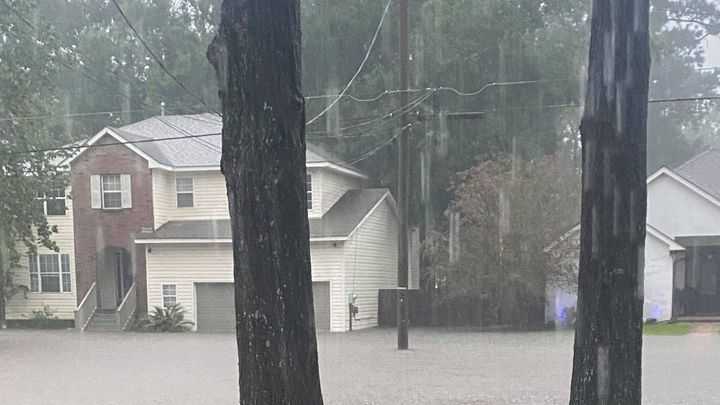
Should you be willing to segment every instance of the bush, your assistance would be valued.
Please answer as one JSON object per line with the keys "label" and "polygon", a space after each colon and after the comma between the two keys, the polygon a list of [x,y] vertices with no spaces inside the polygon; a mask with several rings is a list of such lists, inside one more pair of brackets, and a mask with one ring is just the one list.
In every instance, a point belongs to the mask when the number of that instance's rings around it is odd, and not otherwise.
{"label": "bush", "polygon": [[164,307],[155,306],[152,312],[144,319],[139,322],[139,328],[142,330],[156,332],[182,332],[189,331],[195,323],[184,319],[185,311],[180,303]]}
{"label": "bush", "polygon": [[30,318],[29,327],[33,328],[42,329],[46,329],[50,327],[52,322],[53,321],[58,319],[49,305],[45,305],[41,310],[33,310]]}

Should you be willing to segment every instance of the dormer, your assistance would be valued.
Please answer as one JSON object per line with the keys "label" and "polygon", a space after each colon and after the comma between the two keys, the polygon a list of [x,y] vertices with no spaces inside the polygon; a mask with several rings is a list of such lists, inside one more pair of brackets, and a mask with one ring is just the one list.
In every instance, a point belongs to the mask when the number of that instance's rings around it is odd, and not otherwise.
{"label": "dormer", "polygon": [[334,158],[316,146],[308,144],[306,156],[307,178],[306,182],[308,209],[308,218],[320,218],[349,190],[362,188],[368,177],[355,168]]}

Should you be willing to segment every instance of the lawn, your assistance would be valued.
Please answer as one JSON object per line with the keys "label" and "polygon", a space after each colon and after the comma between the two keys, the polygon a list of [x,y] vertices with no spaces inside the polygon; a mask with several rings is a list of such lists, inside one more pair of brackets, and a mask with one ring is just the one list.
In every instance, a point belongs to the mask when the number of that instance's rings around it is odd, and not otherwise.
{"label": "lawn", "polygon": [[690,333],[693,327],[688,323],[676,322],[659,322],[661,323],[645,324],[643,329],[644,335],[667,336],[677,336],[686,335]]}

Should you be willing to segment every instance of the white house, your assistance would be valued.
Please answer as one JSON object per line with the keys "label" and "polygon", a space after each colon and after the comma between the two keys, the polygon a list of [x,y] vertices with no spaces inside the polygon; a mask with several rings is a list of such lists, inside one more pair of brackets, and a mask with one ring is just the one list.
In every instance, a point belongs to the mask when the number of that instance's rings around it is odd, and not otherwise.
{"label": "white house", "polygon": [[[660,320],[700,318],[710,316],[720,316],[720,177],[720,151],[711,148],[674,169],[663,167],[647,179],[647,228],[645,244],[644,293],[644,318]],[[561,323],[565,309],[575,307],[576,293],[565,288],[559,288],[549,283],[547,289],[546,320]],[[567,233],[564,238],[579,238],[579,226]]]}

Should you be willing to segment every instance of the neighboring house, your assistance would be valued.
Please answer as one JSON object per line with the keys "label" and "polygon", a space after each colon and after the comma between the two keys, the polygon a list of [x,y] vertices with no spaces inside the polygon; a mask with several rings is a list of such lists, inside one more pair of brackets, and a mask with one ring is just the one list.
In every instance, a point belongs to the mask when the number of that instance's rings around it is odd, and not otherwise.
{"label": "neighboring house", "polygon": [[[76,305],[75,253],[74,248],[73,215],[72,199],[68,198],[69,194],[69,190],[59,190],[51,195],[38,197],[37,202],[38,208],[43,210],[50,226],[57,226],[57,232],[52,238],[59,251],[50,250],[44,247],[38,247],[37,254],[30,256],[26,254],[20,259],[19,268],[12,269],[15,285],[28,287],[27,293],[19,292],[7,301],[6,316],[10,324],[30,320],[34,311],[44,311],[47,306],[55,318],[72,327]],[[27,250],[25,245],[18,245],[17,250],[24,254]]]}
{"label": "neighboring house", "polygon": [[[26,297],[16,296],[8,305],[8,319],[26,317],[47,303],[61,319],[73,320],[79,329],[118,330],[128,327],[135,314],[142,315],[155,306],[181,303],[187,311],[187,317],[202,331],[234,331],[233,265],[227,197],[224,178],[219,167],[221,151],[221,122],[210,113],[190,116],[159,116],[119,128],[105,128],[85,143],[86,147],[66,162],[70,169],[72,199],[61,199],[68,206],[63,215],[48,213],[50,224],[59,225],[59,233],[54,237],[61,251],[50,256],[43,250],[15,274],[34,289]],[[313,145],[307,145],[307,196],[316,325],[321,330],[346,331],[349,324],[348,304],[352,300],[360,309],[353,321],[353,328],[377,326],[378,290],[397,288],[397,241],[398,223],[395,202],[387,189],[364,189],[367,178],[363,173]]]}
{"label": "neighboring house", "polygon": [[[710,149],[696,156],[675,169],[662,168],[647,178],[647,223],[645,245],[644,296],[644,318],[660,320],[701,318],[708,316],[720,316],[720,175],[720,150]],[[573,291],[548,285],[546,316],[548,321],[560,321],[564,309],[575,305],[576,297]],[[566,238],[579,238],[579,226],[567,233]]]}

